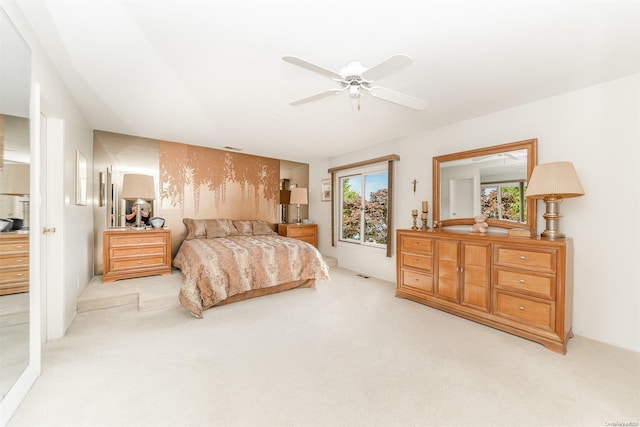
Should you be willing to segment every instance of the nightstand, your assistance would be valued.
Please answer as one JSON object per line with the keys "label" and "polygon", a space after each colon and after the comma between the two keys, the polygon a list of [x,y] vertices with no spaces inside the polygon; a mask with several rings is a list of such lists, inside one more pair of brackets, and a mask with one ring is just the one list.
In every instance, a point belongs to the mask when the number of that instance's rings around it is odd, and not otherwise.
{"label": "nightstand", "polygon": [[278,224],[278,233],[279,235],[304,241],[312,245],[317,248],[317,224]]}
{"label": "nightstand", "polygon": [[156,229],[152,228],[143,230],[119,229],[112,229],[104,231],[103,236],[103,282],[153,275],[171,274],[171,233],[169,229]]}

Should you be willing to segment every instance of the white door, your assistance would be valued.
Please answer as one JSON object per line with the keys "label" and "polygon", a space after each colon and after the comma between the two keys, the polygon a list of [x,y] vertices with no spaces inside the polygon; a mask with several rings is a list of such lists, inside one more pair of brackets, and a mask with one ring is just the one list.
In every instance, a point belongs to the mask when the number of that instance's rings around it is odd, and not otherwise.
{"label": "white door", "polygon": [[468,178],[454,178],[449,181],[450,191],[449,218],[453,219],[462,218],[470,218],[475,216],[474,209],[474,203],[475,199],[474,194],[474,180],[473,176]]}
{"label": "white door", "polygon": [[64,200],[62,187],[63,179],[62,172],[53,167],[47,165],[63,165],[63,120],[41,115],[41,151],[42,155],[41,170],[41,207],[40,211],[42,228],[41,259],[41,272],[40,276],[43,308],[42,331],[43,342],[64,336],[64,303],[62,265],[62,213]]}

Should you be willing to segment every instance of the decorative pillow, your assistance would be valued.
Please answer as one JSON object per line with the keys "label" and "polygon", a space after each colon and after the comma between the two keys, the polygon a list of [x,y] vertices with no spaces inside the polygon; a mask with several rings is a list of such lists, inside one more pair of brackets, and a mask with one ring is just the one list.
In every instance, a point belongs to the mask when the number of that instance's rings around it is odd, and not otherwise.
{"label": "decorative pillow", "polygon": [[239,234],[238,230],[237,230],[232,221],[233,220],[227,219],[217,219],[216,221],[218,222],[219,226],[223,228],[225,230],[226,234],[231,236]]}
{"label": "decorative pillow", "polygon": [[253,233],[255,235],[257,235],[276,234],[269,223],[265,221],[252,221],[252,225]]}
{"label": "decorative pillow", "polygon": [[214,219],[206,220],[206,237],[209,239],[216,238],[220,238],[228,236],[229,234],[226,228],[222,226],[219,220]]}
{"label": "decorative pillow", "polygon": [[252,235],[253,233],[252,225],[252,221],[239,220],[235,220],[234,219],[233,224],[238,231],[239,235]]}
{"label": "decorative pillow", "polygon": [[206,220],[200,219],[183,218],[183,222],[187,229],[187,235],[184,240],[189,240],[199,238],[207,238],[206,225]]}

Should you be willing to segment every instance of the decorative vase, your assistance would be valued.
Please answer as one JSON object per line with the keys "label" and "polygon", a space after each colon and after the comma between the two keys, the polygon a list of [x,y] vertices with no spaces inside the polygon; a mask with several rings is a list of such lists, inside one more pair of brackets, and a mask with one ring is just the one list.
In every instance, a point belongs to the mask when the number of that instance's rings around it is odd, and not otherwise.
{"label": "decorative vase", "polygon": [[158,217],[152,217],[151,219],[150,217],[150,222],[153,228],[161,228],[164,226],[164,222],[165,222],[164,218]]}

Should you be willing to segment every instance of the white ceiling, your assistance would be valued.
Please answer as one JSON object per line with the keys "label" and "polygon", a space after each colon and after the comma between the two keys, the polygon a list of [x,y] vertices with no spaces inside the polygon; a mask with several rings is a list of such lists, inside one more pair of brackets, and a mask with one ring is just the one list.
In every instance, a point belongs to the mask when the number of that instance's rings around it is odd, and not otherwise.
{"label": "white ceiling", "polygon": [[[213,147],[237,146],[247,153],[298,161],[329,157],[639,72],[639,3],[635,1],[501,1],[315,0],[263,1],[259,0],[159,1],[16,0],[93,128],[107,131]],[[418,112],[366,95],[361,101],[362,113],[354,116],[351,101],[346,93],[295,107],[290,102],[339,85],[328,78],[282,61],[281,56],[293,55],[337,72],[350,60],[359,59],[369,68],[398,52],[411,56],[413,65],[380,81],[380,85],[428,100],[429,108]]]}

